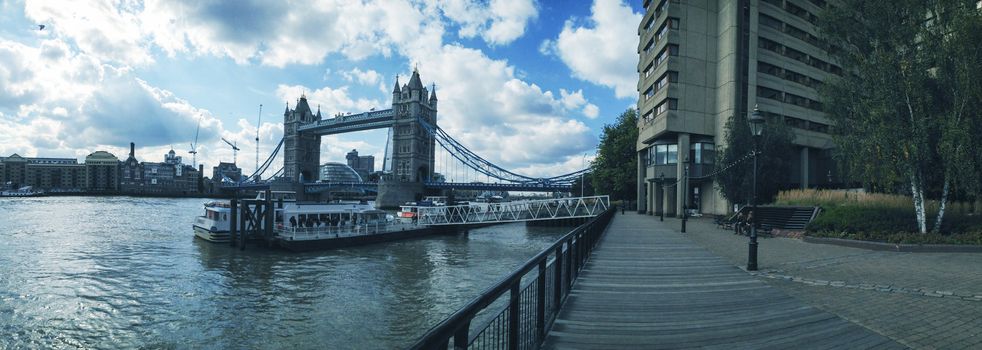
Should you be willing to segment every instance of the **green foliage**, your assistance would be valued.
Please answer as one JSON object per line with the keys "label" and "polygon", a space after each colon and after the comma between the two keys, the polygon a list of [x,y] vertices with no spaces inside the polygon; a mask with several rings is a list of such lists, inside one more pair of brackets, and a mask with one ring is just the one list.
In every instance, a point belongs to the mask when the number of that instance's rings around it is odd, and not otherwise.
{"label": "green foliage", "polygon": [[601,135],[597,156],[591,164],[591,175],[592,187],[597,194],[609,194],[612,199],[623,200],[637,200],[637,159],[636,144],[638,136],[637,122],[638,118],[636,110],[632,108],[627,110],[619,116],[614,124],[606,124]]}
{"label": "green foliage", "polygon": [[[925,210],[921,204],[924,198],[974,197],[982,193],[982,144],[977,136],[982,130],[982,73],[982,55],[982,13],[975,8],[975,1],[957,0],[903,0],[887,1],[841,0],[834,6],[827,7],[820,16],[819,28],[827,42],[834,44],[830,52],[847,74],[827,79],[820,92],[837,146],[836,153],[845,176],[866,183],[876,190],[912,195],[916,215],[920,217],[920,231],[925,231]],[[938,214],[934,230],[938,230],[943,216]]]}
{"label": "green foliage", "polygon": [[[753,159],[744,157],[752,152],[754,145],[747,118],[731,116],[726,125],[725,146],[717,155],[716,166],[720,167],[739,162],[731,168],[718,174],[715,179],[720,186],[723,196],[733,203],[750,203],[753,189]],[[783,120],[768,119],[759,141],[758,169],[757,176],[758,203],[771,203],[789,177],[794,150],[792,145],[793,133]]]}
{"label": "green foliage", "polygon": [[[892,206],[876,206],[853,204],[845,204],[827,208],[823,207],[822,213],[806,227],[809,233],[833,232],[840,234],[883,236],[884,237],[896,234],[909,234],[918,232],[918,225],[914,217],[910,215],[909,208],[903,208]],[[952,234],[963,234],[975,232],[982,232],[982,215],[951,214],[950,219],[946,221],[941,232]]]}

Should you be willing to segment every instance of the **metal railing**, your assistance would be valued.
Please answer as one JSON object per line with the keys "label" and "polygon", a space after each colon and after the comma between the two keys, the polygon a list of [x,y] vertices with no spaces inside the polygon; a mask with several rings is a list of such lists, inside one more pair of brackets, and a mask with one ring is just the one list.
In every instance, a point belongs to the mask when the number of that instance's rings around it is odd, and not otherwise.
{"label": "metal railing", "polygon": [[[449,349],[461,350],[468,349],[534,349],[542,344],[575,280],[614,215],[614,209],[610,209],[568,233],[503,279],[489,288],[462,308],[428,331],[409,349]],[[489,306],[496,305],[497,300],[508,305],[491,315],[490,320],[482,322],[478,318]]]}
{"label": "metal railing", "polygon": [[585,218],[597,216],[609,208],[609,196],[597,196],[579,197],[494,203],[473,203],[461,205],[428,207],[424,206],[416,207],[420,224],[433,226],[438,225],[450,225],[518,222],[574,218]]}

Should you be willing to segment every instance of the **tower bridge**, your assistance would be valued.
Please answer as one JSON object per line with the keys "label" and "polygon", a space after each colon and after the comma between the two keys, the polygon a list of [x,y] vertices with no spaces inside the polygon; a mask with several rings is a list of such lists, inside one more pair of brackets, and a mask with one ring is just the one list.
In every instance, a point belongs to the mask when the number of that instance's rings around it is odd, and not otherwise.
{"label": "tower bridge", "polygon": [[[225,186],[228,190],[269,188],[293,190],[315,200],[321,193],[338,189],[353,189],[376,194],[379,207],[395,207],[409,201],[415,201],[429,191],[439,191],[448,189],[569,192],[574,180],[580,177],[587,169],[549,178],[538,178],[518,174],[491,163],[465,147],[440,128],[437,122],[437,98],[434,85],[433,90],[427,89],[422,83],[418,72],[415,68],[408,83],[401,85],[397,76],[392,93],[392,107],[387,109],[323,118],[319,106],[316,112],[311,109],[305,96],[300,97],[292,110],[287,106],[284,112],[284,135],[281,142],[267,160],[246,181]],[[369,130],[389,129],[387,162],[392,170],[383,175],[379,182],[341,183],[318,183],[321,136]],[[486,176],[489,183],[436,181],[436,152],[438,144],[457,162],[478,176]],[[283,150],[283,167],[266,180],[259,179],[269,169],[279,150]]]}

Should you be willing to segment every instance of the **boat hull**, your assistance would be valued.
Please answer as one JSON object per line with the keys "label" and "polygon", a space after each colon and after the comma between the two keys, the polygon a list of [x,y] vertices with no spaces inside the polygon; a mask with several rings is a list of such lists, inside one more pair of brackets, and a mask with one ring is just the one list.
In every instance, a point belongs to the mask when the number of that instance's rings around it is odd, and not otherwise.
{"label": "boat hull", "polygon": [[227,243],[231,241],[230,231],[213,231],[193,224],[193,229],[196,237],[210,242],[219,243]]}
{"label": "boat hull", "polygon": [[420,237],[436,233],[432,228],[422,227],[412,229],[367,235],[332,238],[301,240],[292,240],[280,238],[277,241],[279,246],[291,251],[306,251],[326,249],[332,249],[364,245]]}

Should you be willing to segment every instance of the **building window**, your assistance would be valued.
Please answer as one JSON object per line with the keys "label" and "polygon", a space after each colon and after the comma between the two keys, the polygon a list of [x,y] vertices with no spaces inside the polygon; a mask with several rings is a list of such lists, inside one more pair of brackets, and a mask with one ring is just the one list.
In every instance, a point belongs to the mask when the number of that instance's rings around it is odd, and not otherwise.
{"label": "building window", "polygon": [[654,89],[653,87],[649,87],[645,92],[644,95],[644,99],[647,100],[654,96]]}
{"label": "building window", "polygon": [[782,92],[777,90],[772,89],[761,86],[757,86],[757,93],[758,97],[781,101],[783,102]]}
{"label": "building window", "polygon": [[678,160],[678,149],[677,144],[665,144],[661,145],[656,145],[649,148],[649,152],[654,151],[653,157],[648,157],[653,160],[652,165],[658,165],[677,164]]}
{"label": "building window", "polygon": [[669,56],[678,56],[679,46],[674,44],[668,44],[659,54],[656,59],[656,64],[659,65],[666,61]]}
{"label": "building window", "polygon": [[713,164],[715,159],[715,148],[713,143],[699,142],[701,143],[694,143],[690,145],[690,160],[695,164]]}
{"label": "building window", "polygon": [[810,63],[808,55],[800,51],[787,47],[785,47],[785,56],[799,61],[807,64]]}
{"label": "building window", "polygon": [[651,51],[650,50],[654,47],[654,39],[652,39],[648,41],[643,50],[644,53],[647,54]]}
{"label": "building window", "polygon": [[779,31],[783,31],[783,23],[779,20],[765,14],[759,14],[759,23],[764,26],[770,27]]}
{"label": "building window", "polygon": [[783,1],[781,0],[763,0],[763,2],[770,4],[771,4],[780,8],[783,8]]}
{"label": "building window", "polygon": [[678,72],[672,71],[667,71],[656,83],[656,89],[659,91],[665,87],[670,83],[676,83],[678,80]]}
{"label": "building window", "polygon": [[758,47],[774,52],[781,54],[783,54],[783,46],[780,44],[771,40],[765,38],[759,37],[758,40]]}
{"label": "building window", "polygon": [[649,63],[649,65],[645,68],[644,73],[644,77],[646,78],[650,76],[654,69],[654,65],[653,63]]}
{"label": "building window", "polygon": [[657,115],[663,114],[669,110],[677,110],[677,99],[669,98],[657,105],[656,110]]}

